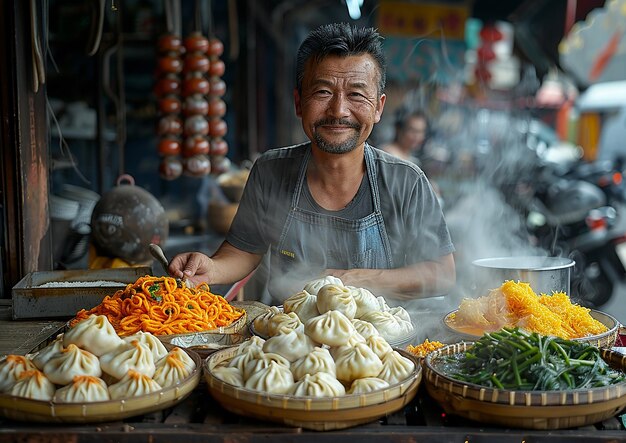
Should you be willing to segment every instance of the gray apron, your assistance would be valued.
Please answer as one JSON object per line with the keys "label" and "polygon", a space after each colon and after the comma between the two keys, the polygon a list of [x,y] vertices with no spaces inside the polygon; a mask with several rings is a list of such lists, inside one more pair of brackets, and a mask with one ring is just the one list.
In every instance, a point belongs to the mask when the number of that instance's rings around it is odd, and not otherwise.
{"label": "gray apron", "polygon": [[394,266],[389,241],[382,216],[376,172],[371,147],[365,144],[365,163],[373,199],[374,212],[360,219],[348,220],[330,215],[311,212],[298,207],[303,188],[306,184],[306,173],[311,151],[307,150],[300,169],[289,212],[278,243],[270,248],[270,263],[269,291],[273,299],[281,301],[302,289],[306,282],[321,275],[326,268],[343,269],[365,268],[374,269],[388,269]]}

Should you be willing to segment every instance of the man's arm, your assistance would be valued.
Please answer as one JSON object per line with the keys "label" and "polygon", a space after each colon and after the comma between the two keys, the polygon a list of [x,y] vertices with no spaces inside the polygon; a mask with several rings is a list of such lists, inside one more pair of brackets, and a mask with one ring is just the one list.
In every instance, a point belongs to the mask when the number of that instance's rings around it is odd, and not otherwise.
{"label": "man's arm", "polygon": [[176,255],[170,262],[169,271],[170,275],[175,277],[188,279],[196,285],[201,283],[216,284],[231,284],[240,280],[246,276],[256,268],[261,261],[262,255],[250,253],[239,249],[224,241],[215,253],[210,257],[199,252],[189,252]]}
{"label": "man's arm", "polygon": [[390,269],[353,269],[349,270],[327,269],[327,275],[335,276],[341,279],[345,285],[367,288],[375,293],[381,293],[395,299],[406,300],[438,296],[446,293],[456,284],[456,275],[454,258],[452,254],[448,254],[434,261],[421,262],[400,268]]}

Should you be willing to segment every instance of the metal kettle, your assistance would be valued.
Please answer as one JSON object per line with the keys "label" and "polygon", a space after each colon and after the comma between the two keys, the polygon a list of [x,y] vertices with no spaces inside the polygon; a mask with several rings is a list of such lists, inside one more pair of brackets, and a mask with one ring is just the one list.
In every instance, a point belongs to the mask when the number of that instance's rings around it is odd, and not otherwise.
{"label": "metal kettle", "polygon": [[160,202],[149,192],[135,184],[132,176],[125,174],[118,177],[117,186],[102,196],[93,210],[91,221],[93,242],[106,254],[115,257],[119,257],[132,264],[142,263],[151,261],[150,244],[162,244],[166,241],[169,231],[169,223],[164,209]]}

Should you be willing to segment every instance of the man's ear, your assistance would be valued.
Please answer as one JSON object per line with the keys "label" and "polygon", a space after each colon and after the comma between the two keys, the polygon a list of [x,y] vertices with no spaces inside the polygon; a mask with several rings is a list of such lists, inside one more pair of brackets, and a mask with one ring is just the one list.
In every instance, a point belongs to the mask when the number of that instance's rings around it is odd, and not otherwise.
{"label": "man's ear", "polygon": [[295,110],[297,117],[301,117],[302,114],[300,100],[300,95],[297,88],[294,88],[294,93],[293,91],[294,97]]}
{"label": "man's ear", "polygon": [[382,116],[386,99],[386,95],[383,93],[378,101],[378,104],[375,117],[375,123],[379,122]]}

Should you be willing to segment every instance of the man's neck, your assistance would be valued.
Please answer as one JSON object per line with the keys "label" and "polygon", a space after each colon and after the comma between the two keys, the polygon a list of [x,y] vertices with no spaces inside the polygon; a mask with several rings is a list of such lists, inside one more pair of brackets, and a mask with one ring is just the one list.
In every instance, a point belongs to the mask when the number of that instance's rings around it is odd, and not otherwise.
{"label": "man's neck", "polygon": [[330,210],[338,210],[344,208],[355,196],[362,181],[365,172],[364,147],[362,146],[348,153],[342,154],[329,154],[313,147],[312,155],[307,171],[307,183],[312,196],[321,207]]}

